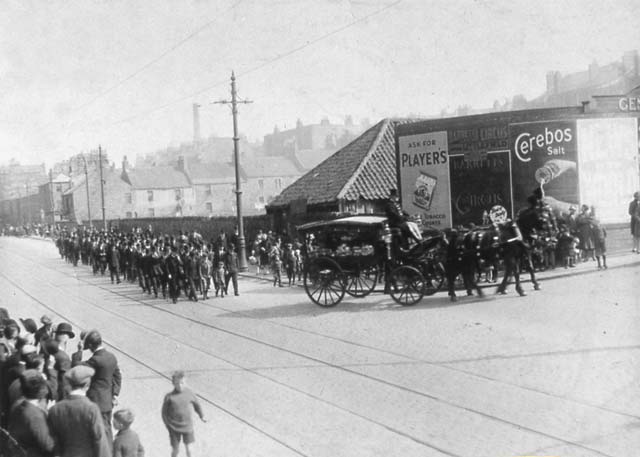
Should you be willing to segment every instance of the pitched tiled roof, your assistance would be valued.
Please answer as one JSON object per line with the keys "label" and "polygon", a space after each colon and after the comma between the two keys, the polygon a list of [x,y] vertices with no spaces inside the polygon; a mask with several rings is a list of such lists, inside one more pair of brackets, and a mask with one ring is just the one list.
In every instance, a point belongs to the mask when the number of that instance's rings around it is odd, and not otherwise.
{"label": "pitched tiled roof", "polygon": [[233,165],[228,163],[208,163],[204,164],[189,164],[188,174],[193,184],[211,184],[220,183],[235,182],[235,169]]}
{"label": "pitched tiled roof", "polygon": [[191,187],[187,177],[184,173],[172,167],[166,166],[155,166],[157,167],[138,168],[126,172],[133,189],[166,189]]}
{"label": "pitched tiled roof", "polygon": [[269,207],[279,207],[288,205],[291,201],[303,198],[307,198],[307,205],[330,203],[340,200],[356,200],[361,197],[367,200],[387,199],[390,189],[397,187],[395,159],[395,129],[397,125],[416,121],[419,119],[384,119],[366,131],[352,142],[341,149],[289,186],[269,204]]}
{"label": "pitched tiled roof", "polygon": [[300,176],[301,172],[290,159],[285,157],[271,156],[266,157],[255,158],[251,160],[246,160],[240,165],[245,174],[248,178],[255,177],[281,177]]}

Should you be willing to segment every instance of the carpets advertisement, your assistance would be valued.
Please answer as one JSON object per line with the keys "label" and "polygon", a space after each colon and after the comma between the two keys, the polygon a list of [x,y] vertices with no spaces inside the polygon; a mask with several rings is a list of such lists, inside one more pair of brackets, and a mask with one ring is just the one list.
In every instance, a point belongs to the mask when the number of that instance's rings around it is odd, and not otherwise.
{"label": "carpets advertisement", "polygon": [[511,218],[511,202],[510,179],[509,151],[487,153],[481,160],[468,160],[463,155],[450,156],[451,195],[453,226],[463,225],[468,226],[470,224],[481,225],[483,221],[483,212],[488,213],[493,206],[498,205],[503,206]]}

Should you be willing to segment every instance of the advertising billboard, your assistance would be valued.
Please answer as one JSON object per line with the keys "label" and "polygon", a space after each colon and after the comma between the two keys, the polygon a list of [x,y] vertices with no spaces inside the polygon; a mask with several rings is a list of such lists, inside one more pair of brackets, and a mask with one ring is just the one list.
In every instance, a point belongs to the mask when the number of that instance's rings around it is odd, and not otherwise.
{"label": "advertising billboard", "polygon": [[425,224],[440,228],[451,227],[451,213],[449,175],[449,157],[446,131],[432,132],[398,137],[398,152],[397,161],[399,189],[403,210],[412,215],[419,215]]}
{"label": "advertising billboard", "polygon": [[606,118],[577,120],[579,161],[580,203],[596,207],[596,217],[603,223],[628,222],[627,206],[634,192],[640,189],[638,170],[638,131],[637,118]]}
{"label": "advertising billboard", "polygon": [[511,210],[511,186],[509,156],[509,151],[501,151],[497,152],[489,152],[480,160],[468,160],[464,155],[450,156],[451,198],[453,226],[463,225],[467,226],[472,223],[478,225],[482,223],[484,210],[488,213],[493,206],[498,205],[503,206],[509,214]]}
{"label": "advertising billboard", "polygon": [[576,120],[550,120],[548,121],[518,123],[509,125],[511,149],[511,157],[513,193],[513,203],[515,212],[527,206],[527,197],[532,194],[533,190],[540,186],[544,189],[547,202],[555,209],[561,212],[566,212],[571,204],[577,205],[579,201]]}

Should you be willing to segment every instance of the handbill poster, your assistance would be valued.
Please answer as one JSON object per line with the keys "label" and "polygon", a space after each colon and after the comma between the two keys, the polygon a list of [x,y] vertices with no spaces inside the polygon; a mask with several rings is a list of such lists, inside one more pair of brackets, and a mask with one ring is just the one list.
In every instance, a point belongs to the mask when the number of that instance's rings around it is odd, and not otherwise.
{"label": "handbill poster", "polygon": [[449,177],[449,160],[446,131],[432,132],[398,137],[398,154],[397,158],[399,190],[403,209],[411,215],[419,215],[424,224],[440,228],[451,227],[451,211]]}
{"label": "handbill poster", "polygon": [[601,223],[614,223],[627,222],[629,218],[625,207],[632,198],[633,193],[640,188],[638,177],[638,130],[636,118],[602,118],[577,120],[578,146],[580,166],[579,173],[580,203],[595,207],[597,217]]}

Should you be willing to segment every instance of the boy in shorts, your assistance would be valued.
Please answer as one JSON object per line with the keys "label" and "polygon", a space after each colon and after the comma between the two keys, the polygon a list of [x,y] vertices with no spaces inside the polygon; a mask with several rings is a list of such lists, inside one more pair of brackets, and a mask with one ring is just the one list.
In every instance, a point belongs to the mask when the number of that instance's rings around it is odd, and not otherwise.
{"label": "boy in shorts", "polygon": [[190,445],[195,441],[191,406],[196,412],[202,421],[206,422],[201,406],[196,396],[190,389],[186,387],[185,376],[184,371],[175,371],[172,376],[173,390],[165,396],[162,408],[162,418],[169,432],[170,441],[172,449],[171,457],[177,457],[179,452],[179,445],[181,440],[184,441],[187,457],[191,457]]}

